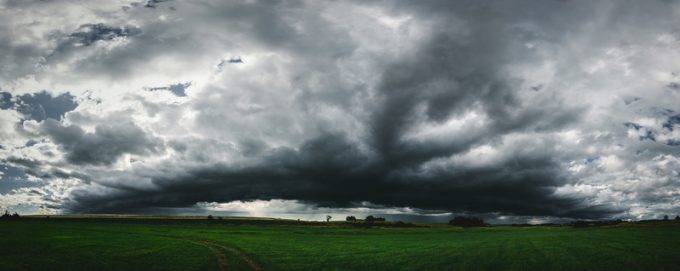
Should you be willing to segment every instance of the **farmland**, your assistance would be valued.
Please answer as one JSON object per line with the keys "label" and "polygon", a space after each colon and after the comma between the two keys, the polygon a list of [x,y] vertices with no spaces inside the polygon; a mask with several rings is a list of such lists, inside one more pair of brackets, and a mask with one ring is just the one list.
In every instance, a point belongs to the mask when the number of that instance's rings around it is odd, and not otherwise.
{"label": "farmland", "polygon": [[0,221],[0,270],[500,270],[680,270],[680,223],[672,222],[626,223],[611,226],[580,228],[561,226],[520,227],[498,226],[466,229],[442,225],[421,225],[403,228],[379,226],[365,227],[359,223],[351,224],[341,222],[321,223],[309,223],[285,220],[236,218],[220,220],[209,220],[202,218],[127,217],[65,217],[46,218],[40,217],[28,218],[12,221]]}

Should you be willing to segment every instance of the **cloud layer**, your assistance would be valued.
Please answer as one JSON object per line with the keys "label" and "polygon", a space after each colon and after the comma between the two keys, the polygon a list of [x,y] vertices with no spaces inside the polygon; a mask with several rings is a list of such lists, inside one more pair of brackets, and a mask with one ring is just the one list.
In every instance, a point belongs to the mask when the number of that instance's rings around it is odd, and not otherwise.
{"label": "cloud layer", "polygon": [[609,1],[427,1],[349,1],[339,2],[289,1],[273,3],[261,1],[155,1],[96,4],[4,0],[0,9],[0,58],[0,140],[0,204],[32,212],[178,212],[243,208],[275,206],[296,213],[326,213],[371,212],[360,208],[403,215],[468,213],[507,218],[647,218],[680,212],[680,105],[679,4],[672,1],[633,2]]}

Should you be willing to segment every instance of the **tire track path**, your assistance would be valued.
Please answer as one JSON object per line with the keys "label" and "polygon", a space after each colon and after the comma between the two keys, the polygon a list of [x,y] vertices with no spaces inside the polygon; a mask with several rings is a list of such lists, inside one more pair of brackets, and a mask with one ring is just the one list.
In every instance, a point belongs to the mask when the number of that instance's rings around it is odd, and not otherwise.
{"label": "tire track path", "polygon": [[230,247],[218,244],[213,242],[207,241],[202,241],[202,243],[219,248],[226,252],[230,252],[233,254],[238,255],[238,257],[242,260],[247,263],[250,268],[255,271],[262,271],[262,269],[259,264],[249,257],[244,253],[240,250],[234,247]]}
{"label": "tire track path", "polygon": [[120,231],[85,229],[81,229],[81,230],[122,234],[126,234],[159,237],[184,241],[192,244],[206,248],[214,254],[218,263],[218,267],[220,271],[229,271],[229,263],[227,255],[233,255],[244,262],[254,271],[261,271],[263,270],[259,264],[236,247],[227,246],[211,241],[194,239],[186,237],[155,233],[134,232]]}
{"label": "tire track path", "polygon": [[228,261],[226,256],[221,250],[216,247],[211,245],[206,242],[195,241],[184,239],[180,239],[186,241],[187,241],[193,244],[204,247],[210,250],[215,256],[218,262],[218,267],[220,271],[227,271],[229,270],[228,266]]}

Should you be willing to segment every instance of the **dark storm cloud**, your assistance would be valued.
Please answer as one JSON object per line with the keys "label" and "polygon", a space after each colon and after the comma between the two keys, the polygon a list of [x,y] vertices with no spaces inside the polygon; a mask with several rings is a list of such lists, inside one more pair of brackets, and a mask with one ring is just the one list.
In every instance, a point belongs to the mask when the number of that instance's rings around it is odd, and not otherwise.
{"label": "dark storm cloud", "polygon": [[[642,75],[638,72],[659,63],[641,61],[657,54],[644,51],[649,45],[673,47],[678,38],[665,35],[674,25],[668,4],[604,1],[273,1],[208,1],[196,2],[141,1],[121,10],[117,4],[95,24],[72,23],[70,27],[49,32],[50,50],[40,69],[64,75],[49,78],[109,89],[96,104],[83,99],[78,110],[63,117],[67,105],[48,110],[38,98],[26,103],[8,93],[0,94],[0,109],[14,109],[38,121],[37,133],[51,139],[29,144],[22,137],[13,144],[29,155],[34,148],[58,149],[66,159],[55,166],[38,159],[4,159],[33,177],[83,180],[53,205],[71,212],[140,212],[170,208],[190,208],[198,202],[283,199],[336,208],[359,206],[365,201],[383,207],[408,207],[435,212],[588,218],[619,216],[631,203],[619,199],[624,195],[652,202],[660,187],[672,187],[678,172],[673,172],[680,119],[676,108],[642,117],[640,111],[660,99],[654,89],[638,98],[648,85],[633,88],[620,74]],[[650,68],[639,84],[654,82],[670,102],[677,94],[677,75],[670,77]],[[29,47],[0,45],[0,49],[17,56],[38,55]],[[163,91],[182,98],[182,103],[168,104],[168,96],[139,91],[144,85],[146,91]],[[131,116],[123,121],[101,116],[109,111]],[[625,183],[640,179],[639,189]],[[26,122],[25,133],[30,133],[34,122]],[[131,160],[113,165],[128,153]],[[4,75],[15,70],[2,65]],[[31,65],[15,65],[18,72]],[[672,174],[659,179],[658,172]],[[15,119],[13,111],[3,118]],[[656,202],[669,202],[668,196]]]}
{"label": "dark storm cloud", "polygon": [[124,154],[134,154],[143,155],[153,153],[158,153],[162,151],[163,145],[161,140],[150,135],[146,132],[132,123],[121,123],[101,124],[96,126],[93,133],[89,133],[77,126],[64,126],[60,123],[56,121],[48,119],[40,127],[42,133],[48,136],[65,154],[65,158],[70,162],[76,164],[108,165],[114,162]]}
{"label": "dark storm cloud", "polygon": [[43,90],[42,92],[20,95],[13,98],[11,93],[7,92],[0,92],[0,109],[13,109],[23,114],[28,119],[39,121],[41,121],[49,118],[59,120],[63,118],[64,114],[75,109],[78,105],[74,97],[69,93],[65,93],[55,96]]}
{"label": "dark storm cloud", "polygon": [[[405,12],[425,17],[433,12],[438,15],[434,33],[417,49],[386,67],[381,73],[375,105],[368,121],[370,133],[368,154],[342,134],[328,133],[306,141],[298,149],[286,148],[267,149],[261,162],[253,166],[235,167],[219,164],[203,166],[186,172],[153,177],[154,189],[138,189],[116,188],[103,195],[82,190],[76,192],[66,208],[74,212],[127,212],[150,206],[165,207],[185,207],[200,201],[218,201],[269,199],[292,199],[335,207],[346,207],[358,202],[366,201],[387,206],[410,206],[426,209],[473,212],[499,212],[509,214],[596,218],[619,212],[615,207],[584,204],[580,198],[560,197],[554,195],[555,188],[567,182],[556,151],[550,150],[521,153],[497,163],[480,167],[425,170],[420,167],[430,161],[459,154],[513,132],[530,132],[558,130],[580,119],[581,107],[563,105],[558,103],[528,104],[519,97],[519,78],[514,78],[500,69],[513,60],[532,57],[523,46],[527,39],[551,39],[545,35],[554,30],[563,30],[561,24],[555,23],[536,33],[515,27],[516,14],[501,14],[483,4],[460,4],[463,2],[436,1],[414,7],[408,5],[395,5],[395,12]],[[492,121],[483,127],[446,143],[425,141],[417,142],[404,139],[411,126],[424,121],[440,124],[453,117],[459,117],[471,111],[479,112]],[[301,55],[314,53],[316,48],[311,45],[302,45],[295,37],[316,40],[312,44],[331,44],[327,36],[316,33],[310,37],[302,36],[287,24],[279,24],[280,17],[272,14],[240,27],[255,28],[251,33],[266,43],[286,47]],[[539,21],[552,19],[536,10],[526,19]],[[418,119],[417,108],[425,108],[424,120]]]}
{"label": "dark storm cloud", "polygon": [[383,164],[363,155],[354,143],[348,141],[343,135],[328,134],[309,141],[302,145],[299,150],[285,149],[272,150],[266,157],[264,163],[249,168],[231,168],[220,165],[210,165],[176,175],[158,176],[153,179],[154,189],[130,189],[121,187],[106,195],[94,195],[85,191],[76,191],[73,200],[64,207],[74,212],[130,212],[151,206],[164,207],[190,206],[199,201],[219,201],[269,199],[294,199],[330,207],[347,207],[362,201],[368,201],[389,206],[417,206],[424,209],[475,212],[487,212],[491,210],[508,214],[595,218],[619,211],[603,206],[585,206],[576,198],[561,198],[550,196],[553,189],[561,180],[554,161],[549,157],[522,155],[507,163],[471,170],[437,172],[431,175],[402,175]]}
{"label": "dark storm cloud", "polygon": [[[443,1],[432,6],[437,7],[451,5],[435,12],[450,12],[452,17],[464,20],[469,27],[463,31],[455,27],[456,20],[441,22],[441,29],[413,55],[387,68],[384,72],[380,86],[380,94],[383,102],[374,115],[372,126],[375,146],[390,163],[418,163],[433,158],[463,151],[477,144],[513,131],[558,129],[571,122],[578,120],[582,108],[557,104],[545,106],[527,103],[517,96],[520,91],[518,78],[510,77],[500,69],[516,57],[531,57],[524,46],[526,31],[514,27],[511,23],[516,18],[505,18],[495,11],[480,4],[465,6],[458,3]],[[474,110],[484,112],[493,122],[482,133],[458,140],[448,145],[433,145],[429,143],[416,145],[400,140],[407,127],[424,120],[414,118],[414,110],[420,106],[425,106],[427,120],[438,123]]]}

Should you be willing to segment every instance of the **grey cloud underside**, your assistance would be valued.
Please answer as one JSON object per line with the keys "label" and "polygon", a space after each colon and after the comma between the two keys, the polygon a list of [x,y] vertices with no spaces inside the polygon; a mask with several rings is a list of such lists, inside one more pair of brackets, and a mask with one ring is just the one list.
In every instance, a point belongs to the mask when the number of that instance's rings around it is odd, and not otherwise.
{"label": "grey cloud underside", "polygon": [[116,123],[96,125],[94,133],[89,133],[76,126],[64,126],[56,121],[48,119],[41,124],[41,132],[49,137],[65,154],[66,160],[74,164],[96,164],[107,165],[113,163],[122,155],[127,153],[144,155],[151,154],[155,154],[161,151],[163,142],[159,139],[149,136],[145,131],[131,123]]}
{"label": "grey cloud underside", "polygon": [[327,135],[305,143],[298,151],[289,149],[277,150],[267,155],[266,161],[260,165],[243,169],[233,169],[219,165],[213,165],[174,175],[154,177],[153,183],[158,187],[148,190],[121,188],[110,194],[94,196],[86,191],[76,192],[69,208],[72,212],[128,212],[152,206],[161,207],[185,207],[201,201],[219,201],[269,199],[293,199],[333,207],[346,207],[364,201],[368,201],[389,206],[413,206],[424,209],[469,212],[497,212],[520,215],[538,215],[589,218],[596,218],[619,211],[603,206],[585,206],[576,198],[559,198],[550,196],[554,186],[561,182],[558,171],[549,157],[517,157],[512,163],[477,169],[443,173],[428,177],[401,176],[395,173],[386,165],[361,155],[355,145],[339,135]]}

